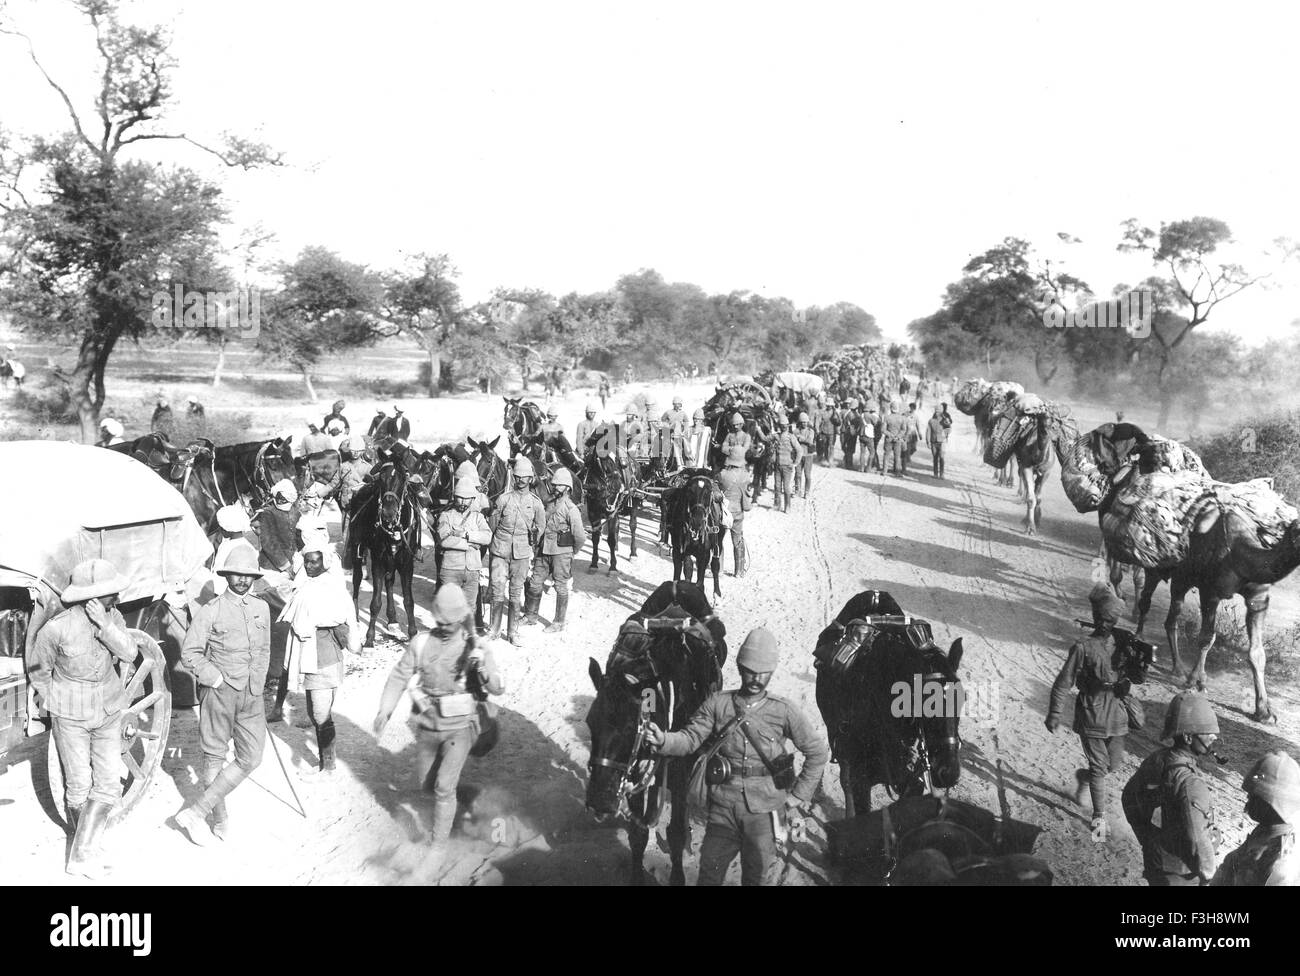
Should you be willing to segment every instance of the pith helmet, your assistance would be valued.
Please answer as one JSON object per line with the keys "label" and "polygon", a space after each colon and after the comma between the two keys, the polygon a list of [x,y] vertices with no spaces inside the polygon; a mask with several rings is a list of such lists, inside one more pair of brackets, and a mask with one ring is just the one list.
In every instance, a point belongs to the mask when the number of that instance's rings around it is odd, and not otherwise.
{"label": "pith helmet", "polygon": [[464,620],[469,612],[469,607],[463,592],[458,585],[450,585],[444,584],[439,589],[434,599],[432,607],[432,614],[437,621],[444,624],[453,624]]}
{"label": "pith helmet", "polygon": [[513,464],[513,474],[517,477],[535,477],[536,475],[534,467],[530,459],[522,455],[518,455]]}
{"label": "pith helmet", "polygon": [[739,412],[735,412],[730,419],[730,424],[734,426],[744,425],[744,418]]}
{"label": "pith helmet", "polygon": [[697,408],[694,412],[692,418],[693,422],[701,422],[705,420],[705,414],[703,408]]}
{"label": "pith helmet", "polygon": [[65,604],[76,603],[120,593],[130,585],[130,580],[119,573],[114,565],[106,560],[97,558],[84,561],[75,566],[70,576],[69,585],[63,590],[62,599]]}
{"label": "pith helmet", "polygon": [[252,546],[245,543],[231,547],[221,568],[216,571],[220,575],[238,574],[260,577],[264,575],[262,570],[258,565],[257,553]]}
{"label": "pith helmet", "polygon": [[456,481],[454,489],[454,496],[457,498],[466,498],[473,499],[478,493],[478,487],[476,482],[472,482],[466,478],[461,478]]}
{"label": "pith helmet", "polygon": [[457,485],[463,480],[468,480],[476,486],[482,483],[476,468],[472,461],[466,460],[461,463],[454,472]]}
{"label": "pith helmet", "polygon": [[808,413],[804,412],[799,412],[797,420],[799,424],[804,424],[809,422],[809,417]]}
{"label": "pith helmet", "polygon": [[1170,739],[1178,735],[1219,734],[1219,727],[1217,718],[1208,699],[1201,693],[1188,691],[1178,694],[1171,701],[1168,707],[1162,738]]}
{"label": "pith helmet", "polygon": [[1258,797],[1270,805],[1285,822],[1294,825],[1300,822],[1300,764],[1285,752],[1275,751],[1260,758],[1243,780],[1243,788],[1248,795]]}
{"label": "pith helmet", "polygon": [[777,643],[775,637],[765,628],[760,627],[751,630],[742,643],[737,656],[737,666],[758,673],[773,672],[778,664]]}
{"label": "pith helmet", "polygon": [[546,415],[549,418],[558,418],[558,408],[553,405],[547,408]]}
{"label": "pith helmet", "polygon": [[552,485],[557,488],[562,487],[573,488],[573,483],[572,476],[568,469],[561,467],[555,473],[552,479]]}
{"label": "pith helmet", "polygon": [[672,399],[672,405],[678,408],[682,407],[683,403],[683,398],[679,396],[674,396]]}

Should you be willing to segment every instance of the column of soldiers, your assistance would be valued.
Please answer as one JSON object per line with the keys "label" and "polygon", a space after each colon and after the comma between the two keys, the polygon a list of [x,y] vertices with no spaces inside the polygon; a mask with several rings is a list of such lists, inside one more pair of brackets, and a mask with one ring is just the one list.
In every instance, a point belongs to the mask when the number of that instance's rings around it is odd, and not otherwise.
{"label": "column of soldiers", "polygon": [[[1246,815],[1257,824],[1242,844],[1219,860],[1222,835],[1216,821],[1210,791],[1198,764],[1204,756],[1213,756],[1220,725],[1209,699],[1197,691],[1177,693],[1167,707],[1162,738],[1170,744],[1148,755],[1122,790],[1121,809],[1143,851],[1143,876],[1150,886],[1263,886],[1300,884],[1300,851],[1296,845],[1296,828],[1300,821],[1300,764],[1284,752],[1271,752],[1256,761],[1243,780]],[[1070,690],[1076,690],[1072,729],[1079,736],[1087,766],[1076,771],[1076,802],[1082,802],[1085,793],[1091,798],[1093,840],[1106,840],[1111,813],[1106,782],[1125,760],[1125,735],[1144,724],[1144,709],[1133,693],[1130,677],[1120,666],[1117,641],[1129,638],[1115,629],[1124,606],[1109,583],[1098,583],[1090,595],[1093,612],[1093,633],[1072,645],[1051,691],[1046,727],[1053,732],[1059,728]]]}

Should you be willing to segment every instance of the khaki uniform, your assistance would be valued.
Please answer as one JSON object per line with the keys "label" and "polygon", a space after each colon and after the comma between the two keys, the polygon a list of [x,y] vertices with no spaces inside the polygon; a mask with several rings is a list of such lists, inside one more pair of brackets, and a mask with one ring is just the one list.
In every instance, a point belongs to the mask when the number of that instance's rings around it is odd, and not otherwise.
{"label": "khaki uniform", "polygon": [[1215,886],[1300,886],[1300,851],[1298,847],[1295,827],[1287,823],[1273,825],[1259,825],[1248,836],[1241,846],[1227,855],[1211,883]]}
{"label": "khaki uniform", "polygon": [[794,482],[794,491],[806,498],[811,485],[812,468],[815,459],[816,443],[816,434],[810,419],[809,425],[796,427],[794,433],[800,444],[802,451],[799,461],[795,469]]}
{"label": "khaki uniform", "polygon": [[601,426],[599,422],[595,420],[584,419],[578,424],[575,437],[574,449],[580,455],[584,453],[586,443],[589,437]]}
{"label": "khaki uniform", "polygon": [[[464,627],[452,626],[421,634],[412,639],[391,672],[383,692],[379,712],[384,717],[391,715],[412,676],[419,673],[418,688],[429,701],[429,708],[418,712],[413,702],[409,723],[415,734],[417,746],[416,780],[421,788],[428,789],[430,776],[435,801],[433,843],[445,842],[453,826],[456,809],[456,788],[465,762],[472,746],[471,713],[474,704],[464,701],[468,696],[468,642]],[[503,686],[490,650],[485,647],[481,649],[483,664],[484,692],[501,695]]]}
{"label": "khaki uniform", "polygon": [[436,532],[442,554],[438,578],[440,585],[452,585],[461,588],[470,607],[477,604],[482,563],[481,548],[492,542],[492,533],[482,513],[472,504],[465,513],[449,508],[440,513],[436,525]]}
{"label": "khaki uniform", "polygon": [[[1151,886],[1182,886],[1203,884],[1200,878],[1214,876],[1220,835],[1214,821],[1209,788],[1196,766],[1196,755],[1177,746],[1160,749],[1148,756],[1122,791],[1124,812],[1143,850],[1145,878]],[[1160,808],[1160,826],[1152,825],[1150,811],[1156,807]]]}
{"label": "khaki uniform", "polygon": [[746,567],[746,548],[744,536],[744,522],[745,512],[749,510],[751,503],[747,492],[749,479],[743,467],[730,464],[719,473],[718,481],[728,505],[733,520],[730,530],[733,548],[734,568],[737,573]]}
{"label": "khaki uniform", "polygon": [[[739,726],[731,731],[717,752],[732,764],[733,776],[728,782],[710,788],[708,823],[700,851],[699,885],[720,885],[738,852],[742,858],[742,885],[775,884],[775,819],[783,809],[787,795],[776,787],[760,756]],[[688,756],[697,750],[713,732],[721,730],[740,711],[746,716],[750,732],[763,747],[769,761],[785,751],[785,740],[790,739],[805,760],[791,794],[805,804],[812,800],[830,755],[826,739],[794,704],[768,693],[750,701],[733,691],[715,693],[704,702],[683,730],[667,733],[661,752],[669,756]]]}
{"label": "khaki uniform", "polygon": [[788,506],[792,491],[795,467],[799,464],[804,450],[797,436],[788,430],[776,434],[773,444],[773,461],[775,466],[774,487],[774,507]]}
{"label": "khaki uniform", "polygon": [[1094,815],[1099,816],[1105,812],[1105,777],[1122,765],[1125,753],[1125,736],[1128,731],[1128,717],[1123,702],[1114,695],[1113,686],[1118,677],[1111,664],[1115,649],[1114,637],[1108,635],[1083,638],[1072,646],[1052,688],[1049,718],[1060,721],[1071,688],[1078,688],[1072,729],[1079,735],[1088,765],[1088,774]]}
{"label": "khaki uniform", "polygon": [[662,415],[661,420],[670,438],[671,450],[671,457],[680,467],[684,462],[684,434],[691,424],[690,416],[682,410],[676,409],[671,409]]}
{"label": "khaki uniform", "polygon": [[68,808],[81,808],[90,798],[112,805],[121,798],[120,771],[122,710],[131,704],[114,665],[114,658],[130,664],[139,652],[118,610],[108,609],[106,625],[98,629],[90,620],[83,605],[75,605],[54,617],[41,628],[34,645],[30,678],[40,702],[52,716],[52,732],[65,775],[65,798]]}
{"label": "khaki uniform", "polygon": [[904,415],[890,412],[883,420],[884,430],[881,459],[882,471],[887,468],[896,473],[906,474],[907,459],[904,452],[907,435],[910,424]]}
{"label": "khaki uniform", "polygon": [[491,597],[494,603],[508,602],[521,604],[535,540],[539,543],[545,530],[545,512],[542,502],[529,490],[522,491],[512,488],[500,497],[490,523],[493,533],[490,545],[491,563],[490,571]]}
{"label": "khaki uniform", "polygon": [[[581,550],[588,540],[579,509],[567,494],[546,506],[541,552],[534,562],[530,585],[531,592],[536,596],[540,596],[545,580],[549,575],[554,581],[557,595],[568,593],[572,572],[573,555]],[[566,532],[573,536],[572,544],[560,544],[559,535]]]}

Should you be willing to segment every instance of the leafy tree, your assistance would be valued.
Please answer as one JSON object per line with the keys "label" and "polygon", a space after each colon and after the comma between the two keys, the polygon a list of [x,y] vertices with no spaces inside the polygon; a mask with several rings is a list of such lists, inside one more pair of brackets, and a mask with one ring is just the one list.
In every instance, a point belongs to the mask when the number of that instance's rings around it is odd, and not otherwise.
{"label": "leafy tree", "polygon": [[263,322],[257,345],[265,356],[291,365],[301,373],[309,399],[315,404],[318,399],[312,380],[312,370],[322,354],[336,352],[365,345],[388,334],[379,313],[384,290],[382,278],[361,265],[348,262],[323,247],[307,247],[296,261],[282,267],[282,286],[263,309]]}
{"label": "leafy tree", "polygon": [[400,332],[410,335],[427,355],[429,367],[428,393],[431,398],[439,395],[444,374],[443,357],[450,339],[467,319],[456,280],[459,273],[446,254],[421,254],[414,258],[412,267],[405,271],[390,273],[385,277],[387,288],[384,304],[384,317],[393,328],[389,334]]}
{"label": "leafy tree", "polygon": [[0,289],[24,328],[68,338],[78,345],[77,362],[69,380],[71,396],[85,442],[93,441],[105,395],[105,371],[121,337],[139,337],[148,326],[152,294],[174,280],[202,289],[201,277],[217,265],[214,227],[225,217],[218,187],[185,168],[169,170],[141,155],[156,141],[181,141],[233,166],[247,168],[281,161],[264,146],[229,134],[219,149],[164,127],[172,99],[171,79],[176,66],[165,31],[123,24],[113,0],[74,0],[92,30],[99,86],[91,112],[77,106],[66,88],[48,73],[29,38],[0,11],[0,32],[25,49],[37,73],[62,101],[71,129],[52,138],[38,137],[25,144],[11,136],[0,137],[0,211],[5,221]]}
{"label": "leafy tree", "polygon": [[[1126,253],[1145,252],[1164,273],[1147,279],[1138,287],[1153,290],[1157,313],[1152,332],[1155,347],[1148,356],[1155,362],[1154,377],[1160,401],[1159,426],[1165,426],[1178,391],[1173,369],[1180,347],[1221,302],[1271,277],[1272,273],[1252,273],[1236,262],[1219,260],[1218,249],[1232,243],[1231,231],[1224,221],[1207,217],[1197,217],[1161,224],[1159,232],[1132,219],[1126,220],[1117,250]],[[1281,237],[1273,244],[1282,261],[1297,255],[1295,243]]]}

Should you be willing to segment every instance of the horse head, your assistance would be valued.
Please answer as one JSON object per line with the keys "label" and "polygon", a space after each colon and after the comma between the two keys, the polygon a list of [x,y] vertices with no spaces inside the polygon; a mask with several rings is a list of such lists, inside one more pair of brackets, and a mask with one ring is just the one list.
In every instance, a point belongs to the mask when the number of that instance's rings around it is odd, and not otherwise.
{"label": "horse head", "polygon": [[916,622],[907,627],[907,638],[918,654],[923,688],[928,699],[940,701],[944,706],[937,708],[923,707],[920,719],[921,739],[924,744],[933,785],[939,788],[950,788],[957,783],[961,770],[961,745],[959,725],[963,693],[958,671],[964,648],[962,638],[956,638],[946,654],[933,642],[928,623]]}
{"label": "horse head", "polygon": [[589,673],[597,694],[586,719],[591,735],[589,780],[586,797],[586,808],[602,822],[620,813],[634,780],[642,779],[648,772],[647,763],[654,763],[644,739],[646,721],[652,719],[663,729],[671,729],[672,721],[665,695],[658,691],[661,678],[656,669],[651,649],[647,647],[644,653],[636,656],[613,655],[607,674],[602,675],[598,662],[590,658]]}

